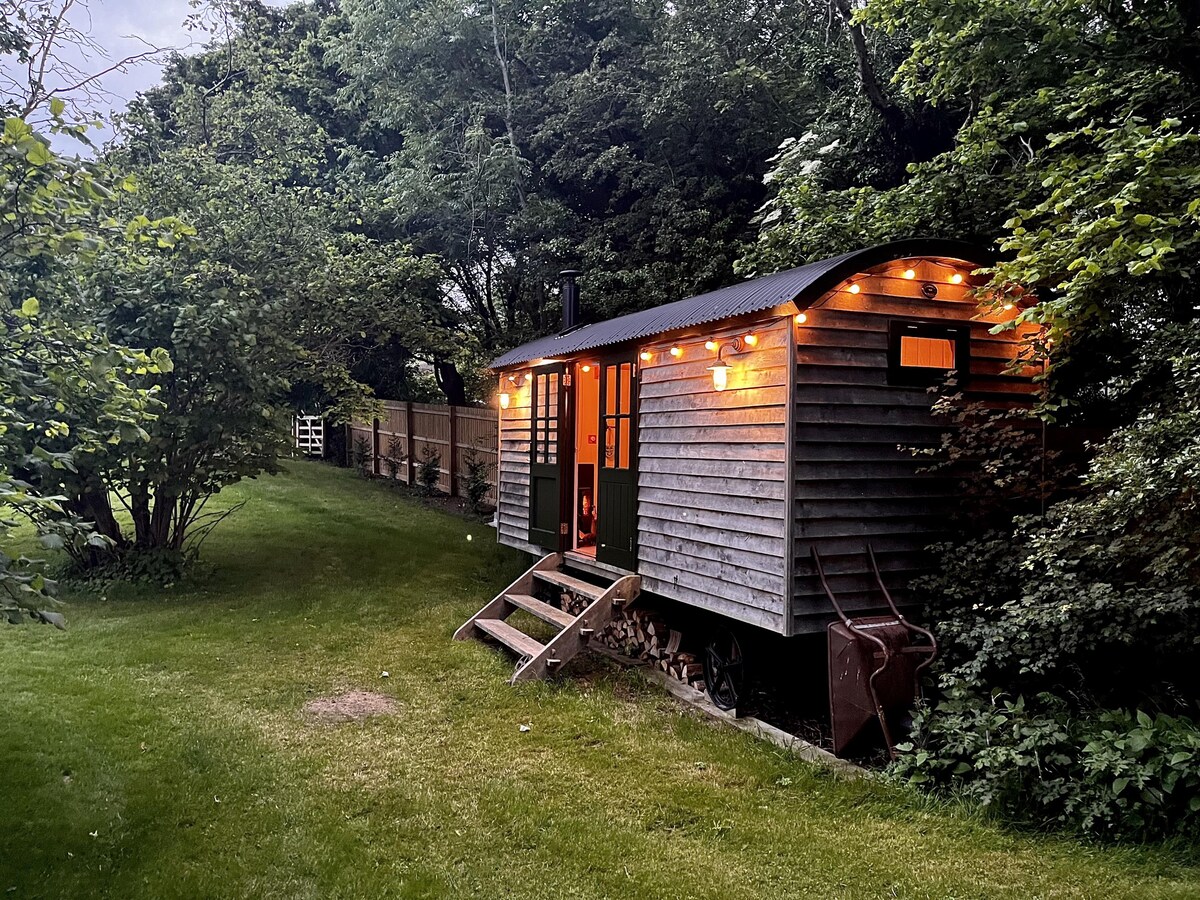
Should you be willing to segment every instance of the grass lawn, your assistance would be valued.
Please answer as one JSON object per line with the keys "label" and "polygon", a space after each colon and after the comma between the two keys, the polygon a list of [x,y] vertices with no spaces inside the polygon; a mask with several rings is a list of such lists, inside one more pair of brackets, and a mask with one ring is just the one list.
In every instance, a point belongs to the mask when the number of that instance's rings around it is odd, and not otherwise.
{"label": "grass lawn", "polygon": [[[507,686],[512,660],[475,642],[452,643],[452,630],[520,570],[521,559],[494,546],[490,529],[430,511],[340,470],[294,462],[288,474],[228,490],[223,501],[250,500],[205,546],[210,573],[169,589],[111,587],[104,597],[74,597],[67,634],[43,627],[0,628],[0,683],[3,687],[0,897],[187,897],[786,898],[1200,897],[1200,872],[1163,848],[1100,848],[1013,833],[893,787],[836,780],[766,744],[703,719],[627,672],[597,661],[577,661],[560,683]],[[394,696],[398,714],[342,724],[319,724],[300,712],[307,699],[358,687]]]}

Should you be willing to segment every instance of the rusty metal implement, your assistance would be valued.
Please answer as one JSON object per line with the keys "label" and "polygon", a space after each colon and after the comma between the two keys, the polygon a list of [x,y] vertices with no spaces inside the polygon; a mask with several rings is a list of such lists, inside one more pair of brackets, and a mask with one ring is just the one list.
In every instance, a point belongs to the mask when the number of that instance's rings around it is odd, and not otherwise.
{"label": "rusty metal implement", "polygon": [[877,719],[890,754],[895,759],[894,724],[910,709],[920,693],[919,675],[936,656],[937,644],[931,632],[909,622],[900,612],[882,579],[873,549],[868,543],[866,550],[877,586],[891,611],[891,615],[849,618],[830,587],[817,549],[812,547],[812,556],[818,577],[839,618],[828,626],[831,721],[835,754],[839,755]]}

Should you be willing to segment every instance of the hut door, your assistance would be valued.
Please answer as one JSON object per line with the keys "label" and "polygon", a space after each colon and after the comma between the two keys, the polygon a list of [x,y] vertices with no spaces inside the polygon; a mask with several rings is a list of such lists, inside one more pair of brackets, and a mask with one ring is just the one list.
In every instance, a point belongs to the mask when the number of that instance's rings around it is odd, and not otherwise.
{"label": "hut door", "polygon": [[530,448],[530,542],[553,551],[562,551],[569,536],[564,504],[562,471],[568,408],[563,365],[557,364],[535,369],[532,374]]}
{"label": "hut door", "polygon": [[636,455],[637,446],[636,423],[636,367],[633,355],[604,361],[601,371],[600,415],[600,433],[603,437],[597,477],[596,515],[597,519],[597,560],[631,571],[636,570],[637,490]]}

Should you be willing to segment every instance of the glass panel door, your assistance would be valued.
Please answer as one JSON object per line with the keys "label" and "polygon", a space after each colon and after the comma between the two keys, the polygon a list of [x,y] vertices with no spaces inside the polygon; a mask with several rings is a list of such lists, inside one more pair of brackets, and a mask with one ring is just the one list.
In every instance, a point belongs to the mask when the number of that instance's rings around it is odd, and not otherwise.
{"label": "glass panel door", "polygon": [[560,551],[565,538],[562,489],[563,481],[561,470],[564,415],[567,408],[563,370],[561,364],[537,369],[532,373],[530,437],[530,541],[547,549]]}
{"label": "glass panel door", "polygon": [[637,504],[636,499],[636,366],[632,358],[618,358],[603,362],[602,368],[600,408],[600,429],[603,436],[603,447],[597,479],[597,498],[595,512],[597,523],[597,559],[630,571],[636,571]]}

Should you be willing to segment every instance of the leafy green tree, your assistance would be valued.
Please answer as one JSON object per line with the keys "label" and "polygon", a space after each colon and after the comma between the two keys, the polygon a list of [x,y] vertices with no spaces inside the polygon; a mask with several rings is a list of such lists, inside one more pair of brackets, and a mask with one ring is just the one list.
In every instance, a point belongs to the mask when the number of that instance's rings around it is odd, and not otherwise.
{"label": "leafy green tree", "polygon": [[330,50],[351,79],[342,96],[361,106],[383,127],[403,137],[400,148],[385,157],[390,212],[419,249],[440,255],[444,265],[447,297],[482,350],[491,351],[556,327],[556,272],[566,266],[587,272],[588,312],[598,318],[671,300],[730,281],[737,246],[764,194],[765,159],[786,135],[805,126],[831,81],[851,71],[839,43],[828,46],[823,4],[626,3],[609,0],[567,0],[546,5],[510,0],[466,8],[438,0],[388,0],[382,3],[346,2],[344,22]]}
{"label": "leafy green tree", "polygon": [[[142,426],[160,410],[148,378],[170,371],[170,360],[160,348],[148,353],[117,346],[93,325],[62,316],[62,301],[76,286],[76,272],[90,263],[109,241],[160,239],[173,233],[170,223],[140,223],[123,232],[103,211],[112,193],[103,172],[95,165],[61,157],[50,148],[47,138],[18,118],[8,118],[0,142],[0,178],[6,187],[0,197],[0,291],[6,311],[0,315],[0,541],[19,515],[36,524],[43,546],[83,557],[108,548],[109,542],[79,510],[73,498],[57,490],[67,478],[112,452],[126,452],[148,436]],[[0,614],[15,622],[25,615],[61,626],[62,616],[46,607],[55,587],[33,560],[0,551]],[[75,130],[60,119],[64,106],[55,100],[50,109],[61,133]]]}
{"label": "leafy green tree", "polygon": [[908,37],[908,54],[887,76],[906,103],[949,112],[965,110],[952,144],[928,160],[915,159],[897,183],[872,184],[867,178],[846,185],[837,165],[840,155],[821,133],[793,143],[778,161],[759,243],[743,265],[749,270],[771,269],[867,243],[916,234],[962,237],[1003,251],[991,284],[998,301],[1016,284],[1037,299],[1019,318],[1047,326],[1041,353],[1054,346],[1058,397],[1085,409],[1108,406],[1113,421],[1127,420],[1137,409],[1136,384],[1103,398],[1089,397],[1089,386],[1105,380],[1114,365],[1128,367],[1160,326],[1192,320],[1197,313],[1192,287],[1199,244],[1200,155],[1192,99],[1197,91],[1197,14],[1189,3],[1130,7],[1051,0],[1015,5],[983,0],[950,0],[921,4],[873,0],[855,18],[885,37]]}

